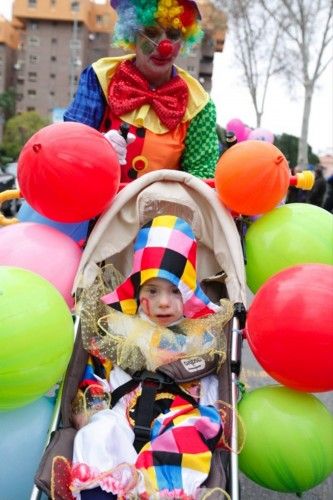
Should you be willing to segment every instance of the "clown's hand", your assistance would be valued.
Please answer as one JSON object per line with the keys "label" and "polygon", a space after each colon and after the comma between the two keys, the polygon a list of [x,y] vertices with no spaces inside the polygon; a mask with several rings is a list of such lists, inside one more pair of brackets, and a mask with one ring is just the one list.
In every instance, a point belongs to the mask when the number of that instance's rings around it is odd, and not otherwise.
{"label": "clown's hand", "polygon": [[110,130],[103,135],[110,143],[113,147],[118,157],[119,163],[121,165],[125,165],[126,161],[127,145],[131,144],[136,138],[135,134],[128,133],[126,141],[122,136],[117,130]]}

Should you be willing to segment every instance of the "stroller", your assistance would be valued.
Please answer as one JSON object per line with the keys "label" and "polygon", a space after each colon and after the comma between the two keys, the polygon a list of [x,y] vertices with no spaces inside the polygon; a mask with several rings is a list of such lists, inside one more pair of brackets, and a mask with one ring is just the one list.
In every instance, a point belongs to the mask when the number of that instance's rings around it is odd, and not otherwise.
{"label": "stroller", "polygon": [[[213,302],[218,303],[221,298],[229,298],[234,305],[234,316],[224,329],[227,340],[227,357],[218,374],[219,384],[219,399],[236,409],[238,397],[238,378],[240,371],[242,338],[241,331],[245,322],[245,303],[246,299],[244,261],[240,238],[233,218],[220,202],[215,191],[201,180],[185,172],[162,170],[146,174],[129,184],[119,192],[109,209],[100,217],[88,239],[80,264],[74,285],[73,291],[81,290],[92,284],[101,267],[111,263],[124,277],[128,275],[132,266],[133,243],[139,228],[154,217],[165,214],[174,215],[186,220],[191,226],[198,242],[197,268],[198,278],[205,292]],[[73,353],[56,403],[54,417],[50,426],[47,445],[35,478],[35,485],[30,500],[39,499],[42,492],[51,497],[51,474],[53,457],[60,455],[71,459],[76,429],[71,425],[70,414],[71,403],[75,396],[87,362],[88,354],[83,348],[81,336],[81,322],[78,315],[75,322],[76,338]],[[229,493],[233,500],[239,499],[238,461],[237,450],[238,434],[236,414],[233,410],[228,431],[231,451],[214,450],[211,469],[205,485],[208,489],[219,486]],[[213,494],[208,498],[222,498]]]}

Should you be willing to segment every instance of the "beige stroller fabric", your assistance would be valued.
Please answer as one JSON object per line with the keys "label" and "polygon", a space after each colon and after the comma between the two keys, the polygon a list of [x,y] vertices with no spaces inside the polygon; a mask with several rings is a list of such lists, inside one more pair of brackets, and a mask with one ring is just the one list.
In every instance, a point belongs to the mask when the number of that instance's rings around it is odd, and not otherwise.
{"label": "beige stroller fabric", "polygon": [[154,217],[161,214],[175,215],[184,219],[191,225],[198,243],[197,261],[199,264],[197,268],[199,281],[215,275],[223,270],[226,275],[225,283],[230,300],[235,303],[240,301],[246,306],[245,274],[242,249],[239,235],[232,216],[219,199],[215,191],[201,180],[188,173],[170,170],[162,170],[146,174],[130,184],[115,197],[109,209],[102,214],[89,237],[88,242],[83,254],[74,284],[73,292],[91,285],[98,273],[98,263],[110,261],[123,276],[128,276],[131,270],[133,254],[133,243],[140,227]]}

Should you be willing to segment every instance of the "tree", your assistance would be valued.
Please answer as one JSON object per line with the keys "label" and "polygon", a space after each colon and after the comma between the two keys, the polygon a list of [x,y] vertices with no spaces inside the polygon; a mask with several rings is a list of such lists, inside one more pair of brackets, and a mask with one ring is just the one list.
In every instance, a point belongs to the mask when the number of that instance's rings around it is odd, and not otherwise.
{"label": "tree", "polygon": [[308,162],[308,147],[307,142],[312,100],[316,85],[321,76],[332,60],[332,26],[333,4],[332,0],[260,0],[263,7],[277,26],[281,29],[287,43],[283,47],[285,57],[288,61],[284,74],[292,85],[299,83],[304,87],[304,98],[302,124],[297,163],[304,169]]}
{"label": "tree", "polygon": [[17,159],[23,146],[32,135],[40,129],[49,124],[47,119],[43,118],[34,111],[29,111],[15,116],[9,119],[6,124],[5,127],[3,142],[3,148],[7,156],[11,157],[15,160]]}
{"label": "tree", "polygon": [[14,116],[15,112],[15,105],[16,93],[14,89],[13,88],[9,88],[9,89],[2,93],[0,93],[0,114],[4,121],[8,120],[10,117]]}
{"label": "tree", "polygon": [[260,127],[265,105],[269,83],[273,75],[281,71],[284,66],[284,61],[279,57],[278,44],[280,37],[280,26],[275,24],[271,19],[270,14],[265,11],[258,0],[215,0],[215,4],[227,12],[228,18],[229,35],[233,43],[234,51],[234,55],[240,66],[244,81],[249,91],[256,116],[256,126]]}
{"label": "tree", "polygon": [[[275,146],[279,148],[282,153],[284,154],[288,161],[289,165],[291,169],[298,165],[298,156],[299,138],[295,136],[284,133],[282,135],[276,136],[274,142]],[[319,157],[312,152],[311,146],[307,145],[307,151],[309,162],[314,165],[318,164],[320,161]]]}

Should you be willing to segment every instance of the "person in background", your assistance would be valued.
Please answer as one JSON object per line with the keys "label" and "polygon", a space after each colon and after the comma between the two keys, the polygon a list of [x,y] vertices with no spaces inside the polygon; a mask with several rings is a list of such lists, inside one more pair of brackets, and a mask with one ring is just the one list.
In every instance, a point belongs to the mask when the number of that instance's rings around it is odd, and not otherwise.
{"label": "person in background", "polygon": [[[288,189],[288,193],[286,199],[286,203],[304,203],[307,201],[306,196],[307,196],[306,191],[305,191],[294,186],[290,186]],[[291,174],[291,175],[295,175],[302,172],[302,168],[297,165],[294,167],[289,166]]]}
{"label": "person in background", "polygon": [[332,213],[333,213],[333,172],[327,179],[326,181],[327,185],[326,194],[324,198],[323,207],[323,208]]}
{"label": "person in background", "polygon": [[148,172],[161,169],[180,169],[202,178],[213,178],[219,155],[215,106],[207,93],[198,81],[185,71],[174,65],[176,57],[182,52],[186,53],[202,39],[201,18],[197,3],[191,0],[111,0],[111,4],[118,16],[114,32],[114,45],[132,51],[132,54],[119,57],[108,57],[100,59],[84,70],[80,78],[76,95],[64,115],[64,120],[84,123],[101,131],[113,146],[117,153],[121,167],[121,182],[128,182]]}
{"label": "person in background", "polygon": [[319,163],[315,168],[315,177],[314,184],[312,188],[309,192],[307,202],[311,204],[318,205],[316,206],[322,207],[326,191],[327,183],[325,178],[323,174],[323,168]]}

